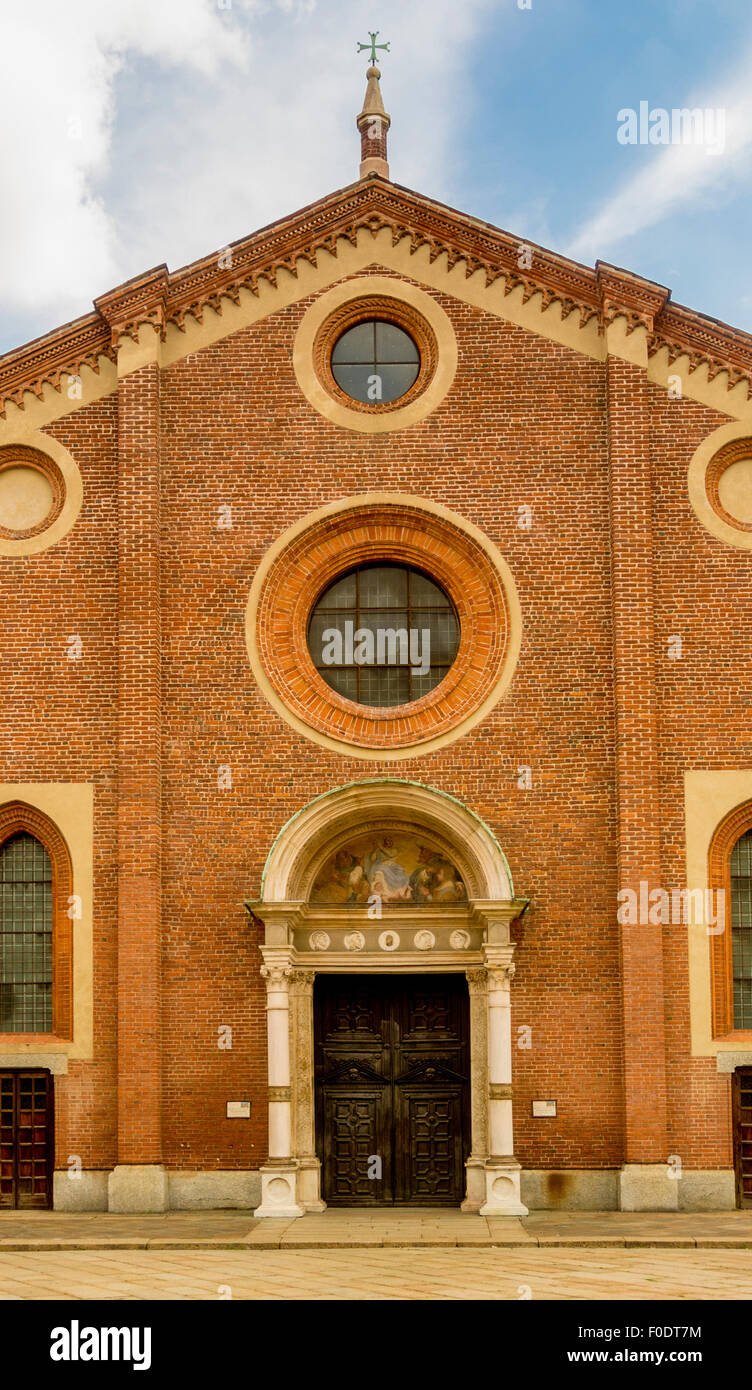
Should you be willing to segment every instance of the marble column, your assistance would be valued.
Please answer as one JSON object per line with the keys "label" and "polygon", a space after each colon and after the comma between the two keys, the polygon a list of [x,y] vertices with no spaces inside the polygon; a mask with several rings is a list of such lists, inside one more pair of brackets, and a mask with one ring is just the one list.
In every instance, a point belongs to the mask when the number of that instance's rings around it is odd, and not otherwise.
{"label": "marble column", "polygon": [[486,1162],[486,1185],[485,1200],[479,1211],[484,1215],[526,1215],[527,1211],[520,1198],[520,1165],[514,1156],[512,1098],[512,1050],[510,985],[515,970],[512,960],[513,946],[486,946],[488,986],[488,1138],[489,1152]]}
{"label": "marble column", "polygon": [[485,1170],[488,1153],[488,976],[485,968],[476,968],[466,971],[469,995],[470,1021],[470,1066],[471,1152],[466,1164],[466,1194],[461,1210],[477,1212],[485,1200],[486,1192]]}
{"label": "marble column", "polygon": [[298,1201],[308,1211],[324,1211],[327,1204],[321,1200],[320,1163],[315,1151],[313,1035],[313,994],[315,970],[298,968],[293,970],[290,981],[292,1060],[292,1153],[298,1165]]}
{"label": "marble column", "polygon": [[290,1005],[291,949],[261,947],[264,963],[261,970],[267,989],[269,1154],[267,1162],[261,1169],[262,1190],[261,1204],[254,1214],[259,1217],[295,1217],[303,1214],[304,1209],[297,1200],[298,1168],[292,1154],[292,1108],[290,1042]]}

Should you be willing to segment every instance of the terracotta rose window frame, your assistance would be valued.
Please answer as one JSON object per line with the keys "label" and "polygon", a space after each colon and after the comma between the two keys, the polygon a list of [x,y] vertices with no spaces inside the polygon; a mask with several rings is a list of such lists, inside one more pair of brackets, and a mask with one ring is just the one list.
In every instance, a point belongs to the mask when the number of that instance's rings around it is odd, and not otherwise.
{"label": "terracotta rose window frame", "polygon": [[49,855],[52,873],[52,989],[53,993],[52,1032],[34,1033],[0,1033],[0,1038],[5,1044],[29,1042],[71,1041],[73,1034],[73,927],[69,909],[73,888],[71,859],[66,842],[54,823],[41,811],[22,802],[10,802],[0,807],[0,847],[16,834],[25,833],[35,837],[43,846]]}
{"label": "terracotta rose window frame", "polygon": [[725,524],[737,530],[752,533],[752,522],[747,523],[727,512],[720,499],[719,486],[722,477],[726,470],[739,460],[752,458],[752,439],[748,436],[730,441],[718,450],[709,463],[705,476],[705,485],[708,502],[715,513]]}
{"label": "terracotta rose window frame", "polygon": [[[425,316],[411,304],[398,298],[382,294],[362,296],[345,302],[324,321],[314,339],[313,350],[314,370],[324,389],[337,401],[349,409],[365,413],[376,414],[403,409],[423,393],[435,376],[438,360],[438,345],[436,335]],[[358,324],[376,320],[392,324],[404,331],[414,342],[419,355],[419,370],[415,381],[405,393],[390,402],[363,402],[345,392],[335,380],[332,368],[332,352],[342,334]]]}
{"label": "terracotta rose window frame", "polygon": [[[247,635],[250,655],[263,688],[278,709],[316,740],[357,755],[359,750],[374,750],[372,756],[386,756],[399,749],[413,749],[466,731],[497,700],[511,678],[519,648],[519,607],[512,577],[494,547],[472,528],[455,524],[452,513],[435,505],[362,499],[335,510],[325,508],[310,524],[292,528],[257,575],[249,604]],[[415,701],[397,706],[371,706],[355,703],[330,687],[315,668],[307,645],[309,618],[318,599],[333,581],[358,566],[378,562],[404,564],[424,572],[446,591],[456,610],[460,631],[458,651],[442,682]]]}
{"label": "terracotta rose window frame", "polygon": [[733,931],[731,885],[731,858],[734,847],[739,839],[752,828],[752,800],[748,800],[735,808],[725,817],[716,830],[710,845],[708,867],[708,885],[711,890],[724,893],[724,931],[709,937],[710,945],[713,1037],[720,1037],[730,1034],[749,1034],[749,1030],[736,1030],[734,1021],[733,976]]}
{"label": "terracotta rose window frame", "polygon": [[0,446],[0,473],[12,468],[20,468],[31,469],[43,476],[49,484],[52,496],[50,508],[45,517],[34,526],[23,529],[11,529],[0,524],[0,536],[14,542],[38,536],[49,529],[57,519],[62,511],[66,496],[65,483],[60,469],[52,458],[36,449],[21,445]]}

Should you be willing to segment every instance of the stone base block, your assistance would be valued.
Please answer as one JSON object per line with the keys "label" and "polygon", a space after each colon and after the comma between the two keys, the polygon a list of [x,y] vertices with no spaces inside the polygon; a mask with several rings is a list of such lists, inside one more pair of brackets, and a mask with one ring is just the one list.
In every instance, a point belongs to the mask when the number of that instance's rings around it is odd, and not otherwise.
{"label": "stone base block", "polygon": [[108,1180],[110,1175],[108,1170],[87,1170],[75,1174],[66,1169],[53,1172],[53,1209],[57,1211],[108,1211]]}
{"label": "stone base block", "polygon": [[722,1211],[736,1209],[736,1192],[735,1175],[733,1169],[722,1170],[684,1170],[681,1178],[678,1183],[679,1193],[679,1209],[683,1211]]}
{"label": "stone base block", "polygon": [[668,1164],[625,1164],[619,1174],[619,1209],[625,1211],[677,1211],[679,1207],[679,1180],[669,1175]]}
{"label": "stone base block", "polygon": [[314,1157],[298,1159],[297,1195],[299,1203],[309,1212],[321,1212],[326,1210],[326,1204],[320,1197],[321,1177],[321,1166],[319,1160]]}
{"label": "stone base block", "polygon": [[168,1175],[169,1210],[239,1209],[250,1210],[257,1206],[261,1197],[261,1180],[258,1171],[197,1170],[193,1171],[172,1171]]}
{"label": "stone base block", "polygon": [[163,1165],[117,1165],[109,1176],[108,1185],[108,1211],[120,1213],[138,1213],[161,1212],[169,1209],[169,1186],[167,1173]]}
{"label": "stone base block", "polygon": [[618,1169],[583,1170],[564,1169],[560,1170],[524,1170],[521,1174],[521,1198],[531,1210],[554,1210],[605,1211],[618,1209]]}
{"label": "stone base block", "polygon": [[305,1208],[298,1199],[298,1170],[296,1164],[270,1164],[260,1169],[261,1181],[261,1203],[254,1213],[254,1217],[284,1219],[294,1218],[305,1214]]}
{"label": "stone base block", "polygon": [[520,1194],[520,1165],[513,1160],[496,1162],[490,1159],[485,1166],[485,1180],[486,1184],[485,1199],[479,1210],[480,1214],[486,1216],[521,1216],[528,1215],[528,1209],[522,1202]]}
{"label": "stone base block", "polygon": [[466,1164],[466,1196],[461,1205],[461,1211],[478,1212],[486,1198],[486,1178],[484,1160],[471,1157]]}

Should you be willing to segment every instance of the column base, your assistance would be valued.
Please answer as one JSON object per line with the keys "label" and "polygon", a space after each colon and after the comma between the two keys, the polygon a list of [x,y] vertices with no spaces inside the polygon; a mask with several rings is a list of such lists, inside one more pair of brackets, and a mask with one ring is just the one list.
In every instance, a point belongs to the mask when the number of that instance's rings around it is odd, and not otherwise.
{"label": "column base", "polygon": [[321,1188],[321,1163],[315,1156],[305,1156],[297,1160],[298,1168],[298,1181],[297,1190],[298,1200],[307,1212],[322,1212],[327,1209],[327,1204],[322,1199],[320,1194]]}
{"label": "column base", "polygon": [[479,1210],[479,1214],[485,1216],[528,1216],[528,1208],[521,1202],[520,1187],[521,1166],[512,1156],[510,1158],[491,1158],[485,1161],[485,1199]]}
{"label": "column base", "polygon": [[619,1209],[625,1211],[677,1211],[679,1207],[679,1180],[670,1176],[666,1164],[624,1164],[618,1176]]}
{"label": "column base", "polygon": [[107,1187],[107,1211],[119,1213],[138,1213],[163,1212],[169,1210],[169,1193],[168,1176],[163,1164],[135,1165],[117,1165],[109,1175]]}
{"label": "column base", "polygon": [[300,1203],[298,1191],[298,1180],[299,1172],[297,1163],[281,1161],[276,1163],[272,1160],[260,1169],[261,1179],[261,1204],[254,1212],[254,1217],[283,1219],[296,1218],[305,1214],[305,1207]]}
{"label": "column base", "polygon": [[478,1212],[486,1198],[486,1180],[484,1159],[471,1156],[465,1164],[466,1170],[466,1195],[459,1209],[466,1212]]}

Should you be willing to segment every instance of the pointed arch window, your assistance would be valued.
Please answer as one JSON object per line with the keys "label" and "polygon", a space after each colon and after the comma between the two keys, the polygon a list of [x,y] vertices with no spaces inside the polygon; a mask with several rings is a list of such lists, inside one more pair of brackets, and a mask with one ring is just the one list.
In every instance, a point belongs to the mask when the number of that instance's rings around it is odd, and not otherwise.
{"label": "pointed arch window", "polygon": [[37,809],[18,803],[0,808],[0,1034],[53,1035],[69,1038],[72,1031],[72,914],[68,909],[73,901],[70,860],[66,844],[56,827]]}

